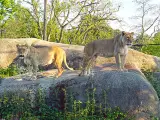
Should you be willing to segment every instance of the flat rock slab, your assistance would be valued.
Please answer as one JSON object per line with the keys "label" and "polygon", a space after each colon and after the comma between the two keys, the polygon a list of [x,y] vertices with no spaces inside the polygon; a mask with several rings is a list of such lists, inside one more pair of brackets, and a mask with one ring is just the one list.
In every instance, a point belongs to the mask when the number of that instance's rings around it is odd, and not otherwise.
{"label": "flat rock slab", "polygon": [[[67,79],[72,79],[78,76],[81,71],[79,70],[73,71],[65,70],[62,75],[58,78],[55,77],[57,73],[57,69],[54,69],[50,70],[42,72],[38,72],[37,80],[31,80],[29,76],[26,74],[19,75],[3,79],[0,80],[0,93],[2,93],[6,90],[8,91],[12,91],[18,89],[25,90],[29,89],[33,89],[34,86],[34,89],[41,88],[46,89],[48,92],[48,88],[55,85],[59,82],[64,81]],[[114,63],[110,63],[108,64],[96,65],[93,70],[94,72],[99,71],[117,71],[116,64]],[[128,69],[128,71],[132,71],[139,73],[143,76],[144,76],[138,69],[133,66],[132,68]],[[129,68],[128,66],[127,68]]]}
{"label": "flat rock slab", "polygon": [[58,78],[55,77],[57,73],[57,69],[53,70],[51,70],[43,72],[39,72],[38,75],[38,79],[36,80],[30,80],[30,78],[27,74],[19,75],[7,78],[1,79],[0,82],[0,93],[4,93],[4,91],[10,91],[19,90],[19,89],[23,91],[24,90],[36,89],[38,88],[45,89],[47,91],[49,88],[50,87],[54,85],[58,82],[65,80],[67,78],[73,78],[77,76],[78,76],[77,72],[65,71],[64,72],[62,76]]}

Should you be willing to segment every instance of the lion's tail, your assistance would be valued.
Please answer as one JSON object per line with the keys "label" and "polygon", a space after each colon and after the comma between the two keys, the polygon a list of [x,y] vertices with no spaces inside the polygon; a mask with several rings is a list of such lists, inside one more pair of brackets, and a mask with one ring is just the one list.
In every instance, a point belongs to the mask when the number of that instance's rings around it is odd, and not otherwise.
{"label": "lion's tail", "polygon": [[65,65],[68,69],[73,71],[74,69],[69,67],[66,60],[66,53],[64,51],[64,56],[63,57],[64,63]]}

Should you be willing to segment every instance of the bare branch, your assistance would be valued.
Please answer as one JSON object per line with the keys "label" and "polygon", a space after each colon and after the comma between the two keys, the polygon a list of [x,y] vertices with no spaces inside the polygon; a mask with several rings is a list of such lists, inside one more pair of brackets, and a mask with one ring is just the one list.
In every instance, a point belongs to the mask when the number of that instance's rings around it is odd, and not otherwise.
{"label": "bare branch", "polygon": [[[140,24],[140,26],[138,25],[136,25],[136,28],[141,29],[141,37],[139,38],[143,39],[145,33],[151,29],[153,26],[154,28],[153,33],[150,34],[151,37],[154,34],[156,26],[155,28],[155,25],[157,21],[158,21],[160,17],[160,13],[158,12],[156,12],[157,7],[158,6],[150,3],[152,1],[150,0],[134,0],[135,4],[136,2],[138,6],[138,12],[141,13],[141,14],[137,16],[138,15],[134,16],[135,21],[136,20],[141,20],[141,22],[137,24]],[[155,15],[152,17],[150,16]],[[157,17],[154,17],[155,16]]]}
{"label": "bare branch", "polygon": [[147,31],[153,26],[160,16],[160,13],[154,20],[151,25],[147,28],[146,27],[145,32]]}

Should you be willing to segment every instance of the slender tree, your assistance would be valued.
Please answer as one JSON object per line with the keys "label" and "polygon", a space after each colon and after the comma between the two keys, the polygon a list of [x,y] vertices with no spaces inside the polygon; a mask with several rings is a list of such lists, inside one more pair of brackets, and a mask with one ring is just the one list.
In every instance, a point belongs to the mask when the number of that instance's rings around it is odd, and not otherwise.
{"label": "slender tree", "polygon": [[131,17],[135,20],[137,21],[133,23],[136,23],[136,25],[134,25],[134,28],[140,32],[140,34],[138,40],[142,40],[142,42],[144,42],[143,39],[146,33],[152,29],[153,29],[150,38],[156,31],[155,26],[157,26],[157,23],[160,18],[160,14],[159,10],[160,10],[159,6],[151,3],[153,1],[151,0],[134,0],[135,3],[137,7],[137,11],[138,11],[135,16]]}
{"label": "slender tree", "polygon": [[48,0],[44,0],[44,21],[43,25],[44,23],[43,34],[43,40],[47,40],[46,36],[47,38],[46,30],[47,32],[47,26],[46,13],[47,1]]}
{"label": "slender tree", "polygon": [[22,4],[28,4],[30,6],[30,10],[29,8],[28,11],[31,15],[35,21],[37,25],[38,29],[37,27],[38,31],[38,33],[41,39],[42,37],[43,39],[43,32],[42,21],[42,17],[44,16],[42,16],[44,12],[43,13],[42,7],[40,1],[41,0],[23,0],[24,3]]}

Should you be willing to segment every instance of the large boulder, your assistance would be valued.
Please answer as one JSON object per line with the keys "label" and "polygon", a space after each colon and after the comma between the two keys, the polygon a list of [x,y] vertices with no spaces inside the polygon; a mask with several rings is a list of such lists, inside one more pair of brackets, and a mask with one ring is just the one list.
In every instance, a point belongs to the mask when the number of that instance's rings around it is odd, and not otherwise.
{"label": "large boulder", "polygon": [[10,78],[1,79],[0,84],[0,94],[3,94],[7,92],[14,92],[19,94],[30,93],[32,100],[33,107],[35,102],[34,99],[36,95],[36,91],[39,89],[43,89],[45,92],[49,101],[59,104],[61,109],[65,109],[65,105],[69,105],[71,97],[78,101],[86,103],[88,99],[88,94],[94,94],[94,99],[97,105],[101,103],[104,108],[112,108],[119,107],[122,111],[126,112],[130,115],[136,117],[136,120],[151,120],[150,116],[159,117],[160,113],[159,108],[159,100],[157,94],[152,86],[141,72],[131,68],[128,72],[112,71],[103,69],[101,70],[95,68],[93,72],[94,74],[91,76],[78,77],[78,73],[81,71],[66,71],[58,78],[52,77],[56,74],[57,70],[47,71],[38,73],[38,80],[34,81],[27,81],[25,73],[24,75],[15,76]]}
{"label": "large boulder", "polygon": [[[101,103],[104,108],[112,108],[119,107],[122,111],[127,112],[130,116],[135,116],[136,120],[151,120],[151,116],[153,116],[158,117],[160,113],[159,108],[159,100],[156,92],[152,86],[146,79],[145,77],[141,75],[142,74],[137,71],[121,72],[115,71],[98,71],[91,77],[82,77],[66,78],[64,81],[58,82],[54,88],[58,89],[61,91],[65,90],[69,97],[68,98],[64,98],[62,92],[61,94],[58,98],[54,97],[58,100],[63,101],[66,105],[69,101],[70,93],[75,100],[80,101],[84,103],[86,103],[88,99],[88,90],[94,94],[94,98],[96,101],[97,106]],[[64,107],[62,102],[61,105]],[[104,97],[104,93],[106,94]],[[61,88],[62,90],[59,89]],[[95,92],[93,91],[96,90]],[[92,99],[91,97],[90,100]]]}
{"label": "large boulder", "polygon": [[[9,66],[15,59],[17,57],[16,53],[17,49],[16,48],[16,44],[22,44],[27,43],[28,45],[32,45],[31,44],[36,47],[40,47],[43,46],[47,47],[53,45],[59,46],[63,48],[66,51],[67,55],[67,60],[69,64],[69,66],[73,67],[75,69],[80,69],[82,66],[83,52],[84,46],[74,45],[65,44],[52,42],[44,41],[39,39],[31,38],[23,38],[19,39],[1,39],[0,42],[0,66],[1,68],[5,68]],[[160,69],[160,58],[150,55],[145,54],[132,49],[129,49],[129,53],[127,56],[126,65],[133,65],[138,68],[141,69],[148,69],[153,70]],[[115,60],[114,57],[108,58],[102,57],[98,57],[97,61],[97,65],[99,65],[109,63],[110,66],[111,62],[113,64],[115,64]],[[53,68],[52,66],[51,68]]]}

